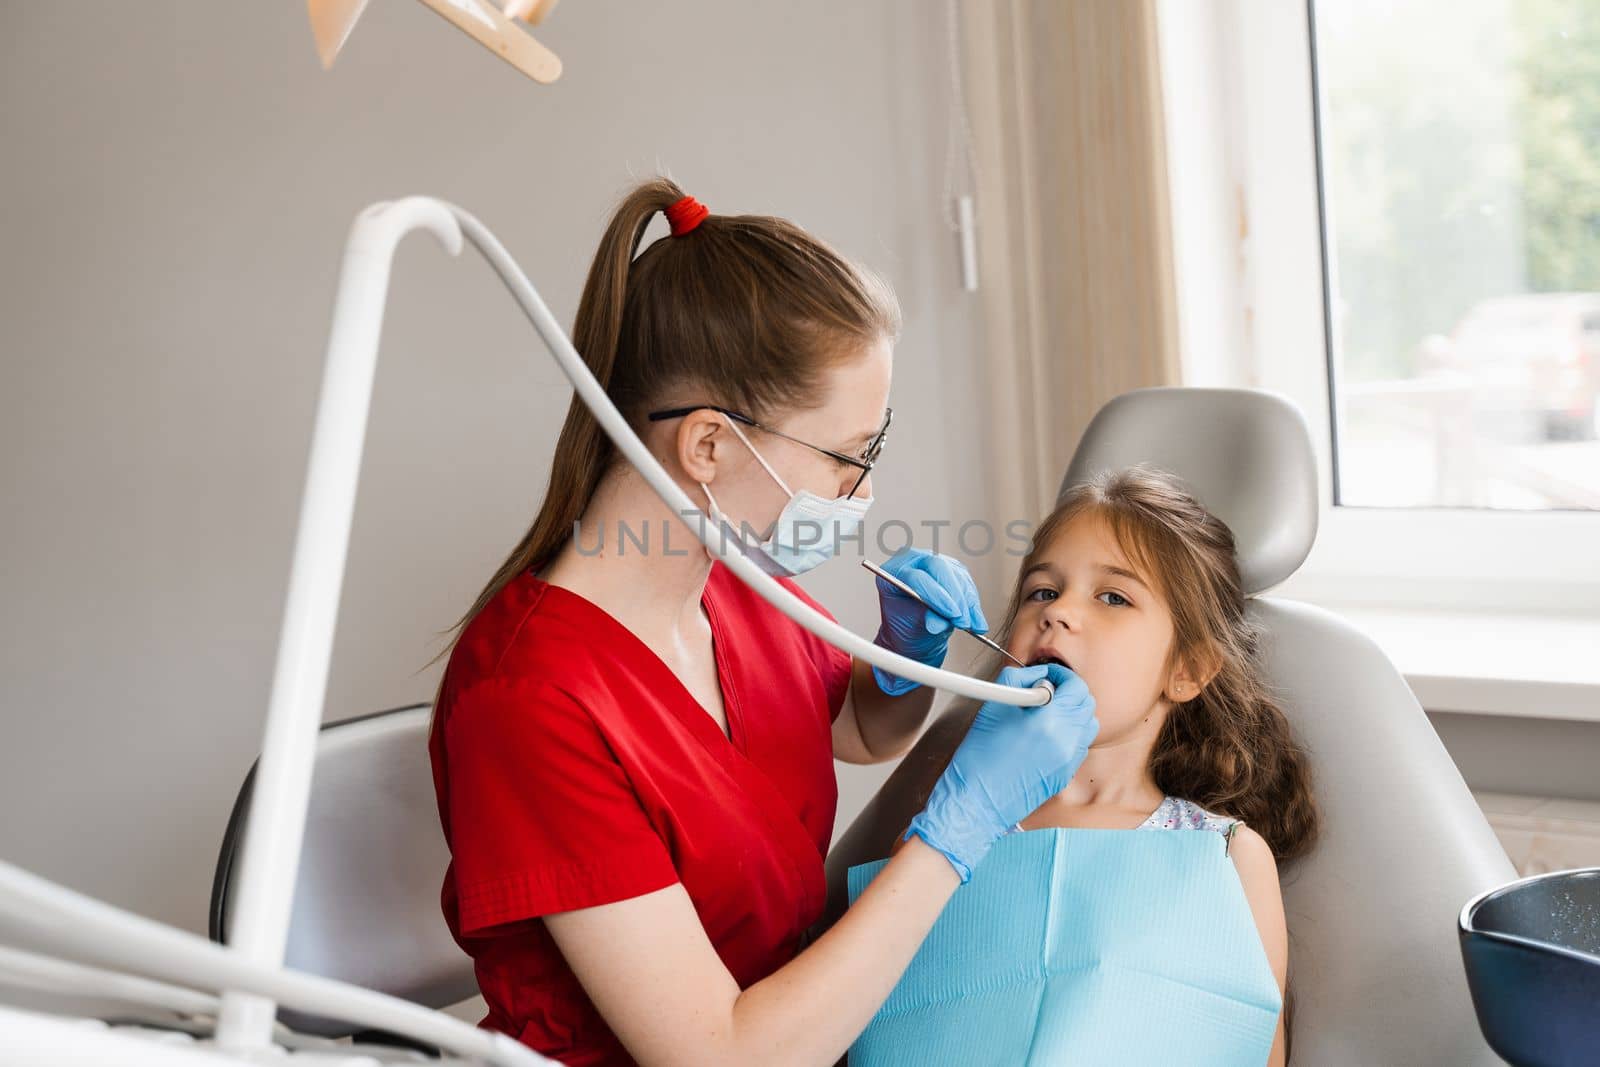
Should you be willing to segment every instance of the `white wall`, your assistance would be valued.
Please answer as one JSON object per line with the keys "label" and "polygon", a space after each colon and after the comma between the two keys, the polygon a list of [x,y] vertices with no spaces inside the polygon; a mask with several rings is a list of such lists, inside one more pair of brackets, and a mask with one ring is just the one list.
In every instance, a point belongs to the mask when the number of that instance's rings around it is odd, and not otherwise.
{"label": "white wall", "polygon": [[[201,931],[214,855],[236,787],[258,747],[339,257],[349,221],[369,201],[422,191],[459,201],[497,231],[566,323],[606,215],[630,179],[664,168],[716,211],[786,214],[890,277],[907,313],[893,394],[896,428],[879,477],[874,520],[984,517],[976,440],[977,298],[960,293],[940,192],[945,129],[942,21],[921,2],[687,0],[666,4],[566,0],[539,34],[567,63],[555,87],[533,86],[415,3],[374,4],[331,73],[319,70],[303,4],[155,0],[112,18],[78,4],[0,6],[0,490],[5,526],[0,548],[0,858],[156,918]],[[452,623],[535,511],[570,390],[487,268],[417,239],[403,246],[395,272],[329,695],[330,719],[430,697],[435,634]],[[877,617],[869,579],[843,561],[808,582],[848,625],[870,634]],[[884,771],[842,768],[842,826]]]}

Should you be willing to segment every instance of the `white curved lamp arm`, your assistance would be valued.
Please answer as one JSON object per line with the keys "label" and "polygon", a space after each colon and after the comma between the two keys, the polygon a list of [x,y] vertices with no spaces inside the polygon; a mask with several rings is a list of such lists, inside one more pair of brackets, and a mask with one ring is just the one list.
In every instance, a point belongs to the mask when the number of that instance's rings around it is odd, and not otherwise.
{"label": "white curved lamp arm", "polygon": [[1049,698],[1037,691],[1001,685],[924,664],[876,645],[813,609],[734,549],[724,553],[725,545],[709,515],[699,509],[632,430],[596,380],[521,268],[481,222],[450,204],[468,238],[500,274],[578,394],[616,446],[703,545],[769,603],[831,645],[901,677],[982,701],[995,701],[1027,707],[1045,703]]}
{"label": "white curved lamp arm", "polygon": [[0,945],[0,985],[62,996],[96,998],[161,1010],[182,1016],[215,1015],[219,1001],[215,995],[135,975],[125,974]]}
{"label": "white curved lamp arm", "polygon": [[[192,1020],[216,1019],[221,999],[215,992],[205,992],[136,975],[0,945],[0,986],[79,1000],[83,998],[127,1005],[130,1011],[157,1012]],[[274,1025],[274,1042],[286,1048],[324,1049],[337,1044],[333,1039],[297,1033],[282,1024]],[[10,1032],[0,1023],[0,1048],[9,1048]]]}
{"label": "white curved lamp arm", "polygon": [[[612,441],[706,548],[766,600],[810,632],[849,653],[894,674],[978,700],[1033,707],[1049,701],[1048,692],[1000,685],[931,667],[883,649],[815,611],[736,551],[723,552],[718,527],[693,503],[626,424],[522,270],[490,231],[470,213],[432,197],[412,197],[368,206],[354,221],[347,244],[327,355],[274,678],[230,935],[233,947],[264,966],[281,965],[308,801],[315,736],[319,728],[392,258],[399,241],[413,229],[426,229],[453,255],[460,254],[464,234],[498,272],[576,390]],[[232,993],[225,997],[217,1034],[236,1048],[266,1045],[274,1012],[271,1001]]]}
{"label": "white curved lamp arm", "polygon": [[612,441],[713,556],[723,562],[760,595],[801,626],[839,648],[899,676],[983,701],[993,700],[1020,706],[1037,706],[1049,698],[1034,690],[1001,685],[926,665],[880,647],[812,609],[736,550],[727,551],[709,516],[694,504],[643,444],[611,402],[523,272],[490,231],[466,211],[449,204],[468,239],[482,252],[511,290],[573,386]]}
{"label": "white curved lamp arm", "polygon": [[[506,1035],[484,1030],[444,1013],[427,1009],[405,1000],[338,981],[257,963],[231,948],[117,908],[55,884],[0,861],[0,931],[9,940],[40,947],[73,961],[205,991],[246,990],[298,1010],[400,1034],[454,1053],[505,1067],[539,1067],[554,1063]],[[218,1030],[217,1045],[224,1051],[231,1050]],[[57,976],[67,980],[70,970],[57,967]],[[27,956],[21,955],[12,958],[13,967]]]}
{"label": "white curved lamp arm", "polygon": [[0,1036],[4,1037],[7,1062],[23,1064],[49,1064],[53,1067],[101,1067],[111,1063],[121,1067],[241,1067],[242,1060],[210,1050],[159,1043],[88,1024],[84,1021],[17,1009],[0,1005]]}

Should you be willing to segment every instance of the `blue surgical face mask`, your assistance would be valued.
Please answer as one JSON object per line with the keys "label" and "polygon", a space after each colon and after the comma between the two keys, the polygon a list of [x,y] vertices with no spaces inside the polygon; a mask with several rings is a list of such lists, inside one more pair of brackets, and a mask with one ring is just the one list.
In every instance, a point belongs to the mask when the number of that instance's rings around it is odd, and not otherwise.
{"label": "blue surgical face mask", "polygon": [[708,498],[711,518],[727,527],[727,536],[738,546],[743,554],[770,576],[793,576],[809,571],[834,556],[844,540],[855,535],[872,501],[871,497],[862,498],[842,497],[825,499],[807,490],[794,493],[748,440],[736,424],[724,416],[725,421],[789,498],[777,519],[769,536],[758,544],[751,544],[718,507],[707,484],[699,483]]}

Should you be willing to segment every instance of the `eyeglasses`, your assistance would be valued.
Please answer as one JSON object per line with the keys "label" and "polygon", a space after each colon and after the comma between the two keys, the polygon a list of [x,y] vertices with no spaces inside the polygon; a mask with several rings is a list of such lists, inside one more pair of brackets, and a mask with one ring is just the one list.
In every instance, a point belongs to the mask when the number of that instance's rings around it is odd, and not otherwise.
{"label": "eyeglasses", "polygon": [[846,496],[853,497],[881,454],[892,417],[892,408],[886,408],[884,421],[858,457],[853,457],[840,452],[815,445],[766,426],[743,414],[714,404],[702,404],[648,413],[649,421],[659,421],[685,416],[697,410],[714,410],[742,423],[801,445],[858,469],[862,472]]}

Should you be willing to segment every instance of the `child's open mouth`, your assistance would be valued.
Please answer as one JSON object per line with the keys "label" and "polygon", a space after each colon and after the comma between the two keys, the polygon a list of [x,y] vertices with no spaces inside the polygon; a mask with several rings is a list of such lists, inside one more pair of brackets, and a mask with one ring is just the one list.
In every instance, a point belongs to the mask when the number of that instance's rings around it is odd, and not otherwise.
{"label": "child's open mouth", "polygon": [[1046,663],[1054,663],[1063,666],[1070,670],[1072,666],[1063,658],[1049,650],[1041,650],[1034,655],[1029,664],[1031,667]]}

